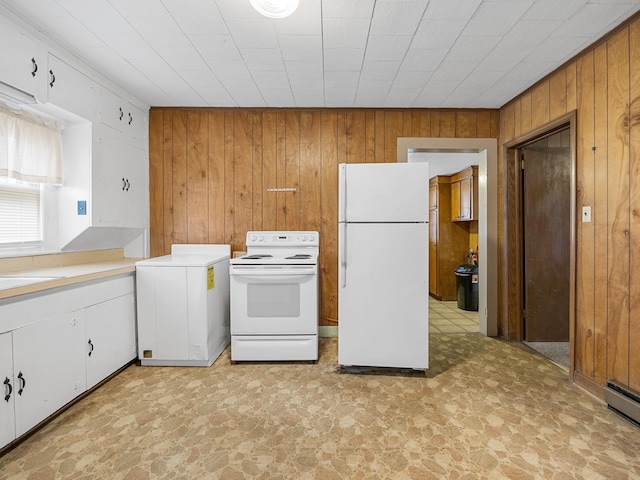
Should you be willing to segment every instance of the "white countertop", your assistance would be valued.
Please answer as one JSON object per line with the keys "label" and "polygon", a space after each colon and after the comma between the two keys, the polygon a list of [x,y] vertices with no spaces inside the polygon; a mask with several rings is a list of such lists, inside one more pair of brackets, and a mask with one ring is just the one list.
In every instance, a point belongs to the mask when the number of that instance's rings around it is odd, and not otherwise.
{"label": "white countertop", "polygon": [[[35,270],[21,271],[0,275],[0,300],[25,294],[43,291],[54,288],[102,278],[135,272],[135,262],[141,259],[124,258],[122,259],[102,262],[43,268]],[[3,284],[3,279],[9,279],[4,282],[5,286]]]}

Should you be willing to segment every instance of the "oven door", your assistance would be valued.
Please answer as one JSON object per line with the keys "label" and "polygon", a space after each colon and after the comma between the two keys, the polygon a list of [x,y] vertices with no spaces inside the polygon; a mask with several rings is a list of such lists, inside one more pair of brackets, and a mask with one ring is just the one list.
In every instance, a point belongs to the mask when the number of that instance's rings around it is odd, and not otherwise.
{"label": "oven door", "polygon": [[318,290],[317,269],[316,265],[276,265],[272,266],[244,265],[231,265],[230,270],[231,322],[231,335],[264,335],[275,334],[284,335],[317,334],[318,326]]}

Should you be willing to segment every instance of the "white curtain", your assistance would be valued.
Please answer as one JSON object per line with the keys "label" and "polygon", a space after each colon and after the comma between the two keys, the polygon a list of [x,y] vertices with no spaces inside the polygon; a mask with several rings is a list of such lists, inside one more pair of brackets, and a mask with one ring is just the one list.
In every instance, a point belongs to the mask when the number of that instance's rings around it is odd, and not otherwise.
{"label": "white curtain", "polygon": [[0,103],[0,176],[12,178],[27,182],[44,183],[58,185],[62,184],[62,151],[60,130],[56,122],[38,116],[25,111],[14,109]]}

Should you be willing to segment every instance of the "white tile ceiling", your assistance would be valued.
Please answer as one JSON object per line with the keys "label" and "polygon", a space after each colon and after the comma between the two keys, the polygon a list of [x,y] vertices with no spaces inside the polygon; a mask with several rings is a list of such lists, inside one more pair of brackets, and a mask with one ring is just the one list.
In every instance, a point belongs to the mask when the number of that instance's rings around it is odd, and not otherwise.
{"label": "white tile ceiling", "polygon": [[148,104],[155,106],[328,107],[449,107],[498,108],[639,10],[640,0],[301,0],[298,10],[288,19],[268,19],[255,12],[247,0],[0,0],[0,4]]}

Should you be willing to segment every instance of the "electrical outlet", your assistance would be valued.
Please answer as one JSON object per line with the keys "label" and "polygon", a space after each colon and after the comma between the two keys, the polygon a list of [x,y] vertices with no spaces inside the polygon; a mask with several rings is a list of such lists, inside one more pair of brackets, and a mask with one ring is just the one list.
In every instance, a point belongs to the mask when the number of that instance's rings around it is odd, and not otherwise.
{"label": "electrical outlet", "polygon": [[77,203],[77,214],[80,215],[85,215],[87,214],[86,207],[86,201],[84,200],[79,200]]}
{"label": "electrical outlet", "polygon": [[591,207],[589,206],[583,206],[582,209],[582,221],[583,223],[587,223],[591,222]]}

